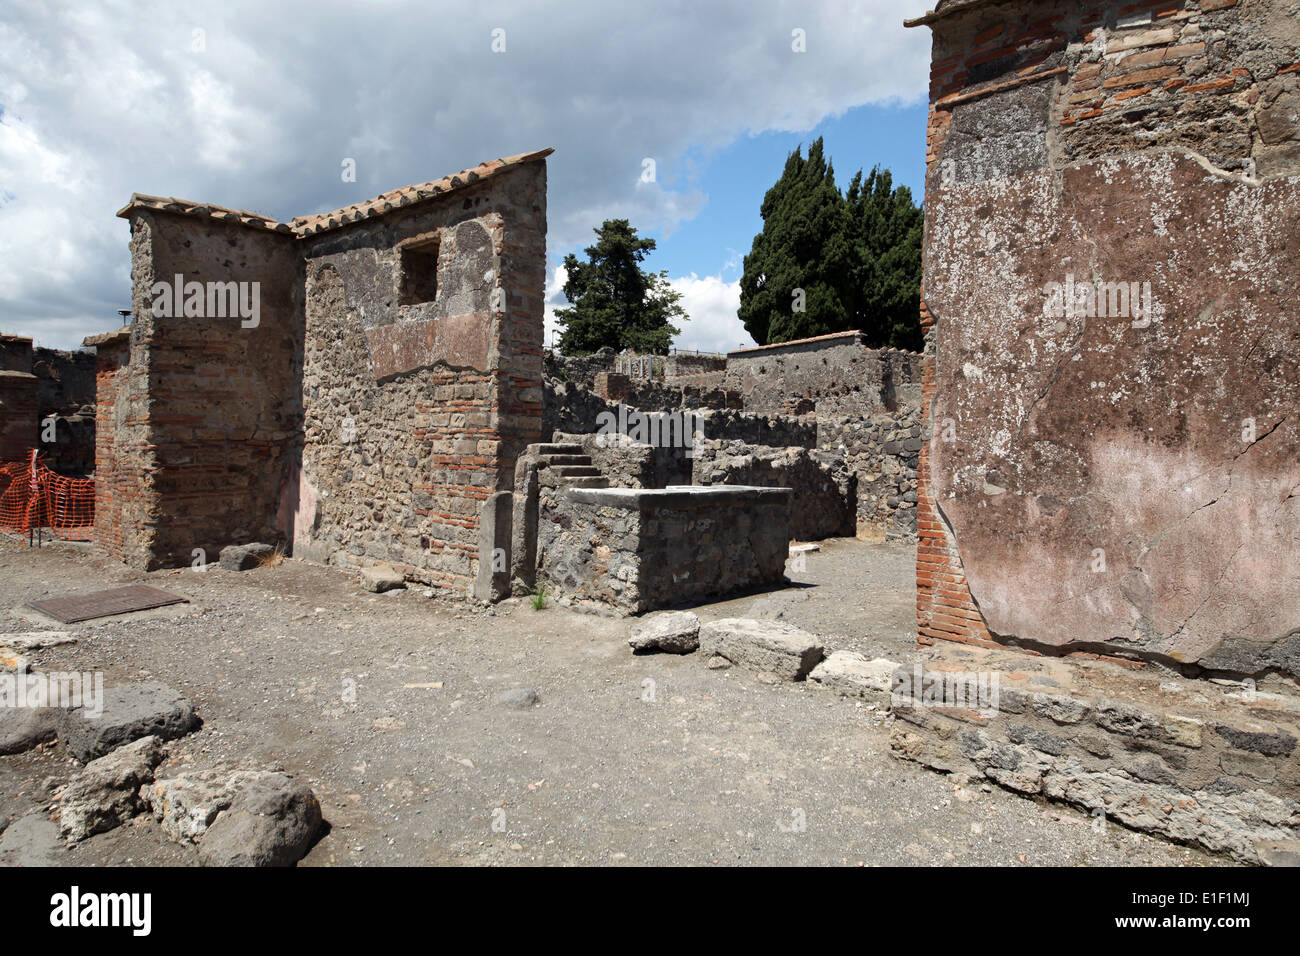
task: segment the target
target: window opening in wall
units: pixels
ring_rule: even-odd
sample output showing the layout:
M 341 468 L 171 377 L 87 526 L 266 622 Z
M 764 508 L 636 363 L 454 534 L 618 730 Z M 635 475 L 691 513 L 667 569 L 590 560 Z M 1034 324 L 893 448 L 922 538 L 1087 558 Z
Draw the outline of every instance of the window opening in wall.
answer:
M 422 242 L 415 242 L 400 248 L 399 305 L 411 305 L 432 302 L 436 299 L 439 241 L 436 237 Z

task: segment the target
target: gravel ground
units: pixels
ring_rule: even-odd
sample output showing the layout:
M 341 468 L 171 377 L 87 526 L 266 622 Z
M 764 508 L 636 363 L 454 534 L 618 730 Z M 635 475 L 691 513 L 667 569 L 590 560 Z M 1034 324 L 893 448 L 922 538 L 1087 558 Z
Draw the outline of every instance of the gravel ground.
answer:
M 742 669 L 709 670 L 700 656 L 631 656 L 625 643 L 630 622 L 513 601 L 487 611 L 427 598 L 420 589 L 373 596 L 345 572 L 294 561 L 241 573 L 221 570 L 136 573 L 66 545 L 32 551 L 0 538 L 0 633 L 54 626 L 23 606 L 30 600 L 142 581 L 185 595 L 190 604 L 69 627 L 80 641 L 31 654 L 40 669 L 104 670 L 107 685 L 154 676 L 186 692 L 198 707 L 204 727 L 171 746 L 171 765 L 281 766 L 313 786 L 330 827 L 302 865 L 474 864 L 1217 865 L 1219 858 L 1110 825 L 1098 833 L 1083 813 L 972 785 L 889 757 L 886 715 L 805 684 L 766 684 Z M 914 654 L 912 549 L 842 540 L 827 542 L 791 575 L 795 587 L 698 608 L 701 617 L 775 616 L 826 636 L 829 645 L 907 661 Z M 195 851 L 168 843 L 151 820 L 140 820 L 69 850 L 37 844 L 26 862 L 151 865 L 197 862 Z M 55 744 L 25 755 L 0 758 L 0 825 L 51 806 L 50 793 L 76 766 Z M 517 710 L 497 698 L 517 687 L 536 690 L 541 704 Z

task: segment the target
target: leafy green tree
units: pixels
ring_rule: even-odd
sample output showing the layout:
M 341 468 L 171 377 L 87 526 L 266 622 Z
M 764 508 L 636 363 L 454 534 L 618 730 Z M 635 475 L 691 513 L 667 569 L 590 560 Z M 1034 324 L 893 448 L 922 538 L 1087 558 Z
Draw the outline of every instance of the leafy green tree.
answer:
M 766 194 L 760 207 L 764 225 L 744 260 L 739 318 L 758 344 L 776 343 L 845 329 L 851 305 L 844 295 L 848 287 L 846 277 L 853 264 L 849 213 L 834 180 L 834 169 L 824 158 L 821 137 L 810 146 L 806 159 L 798 149 L 788 156 L 782 176 Z
M 640 265 L 656 245 L 654 239 L 640 238 L 627 219 L 608 219 L 596 230 L 597 242 L 584 250 L 587 262 L 570 253 L 564 259 L 567 278 L 563 291 L 571 306 L 555 311 L 562 330 L 559 349 L 567 355 L 588 354 L 604 347 L 650 354 L 666 354 L 674 336 L 681 332 L 672 321 L 689 319 L 678 302 L 682 295 L 669 286 L 666 272 L 648 273 Z
M 854 176 L 845 197 L 851 223 L 855 265 L 852 275 L 853 315 L 850 327 L 861 329 L 869 344 L 919 350 L 924 346 L 919 321 L 922 248 L 924 221 L 923 210 L 913 202 L 910 190 L 906 186 L 893 187 L 892 173 L 875 166 L 864 182 L 861 171 Z
M 758 344 L 771 344 L 851 329 L 861 329 L 870 345 L 918 349 L 922 346 L 919 324 L 919 294 L 923 215 L 906 187 L 893 188 L 891 173 L 875 168 L 865 179 L 859 170 L 844 196 L 835 185 L 833 166 L 825 157 L 821 137 L 810 146 L 806 159 L 799 149 L 789 155 L 781 177 L 765 196 L 761 208 L 764 224 L 744 262 L 739 318 Z

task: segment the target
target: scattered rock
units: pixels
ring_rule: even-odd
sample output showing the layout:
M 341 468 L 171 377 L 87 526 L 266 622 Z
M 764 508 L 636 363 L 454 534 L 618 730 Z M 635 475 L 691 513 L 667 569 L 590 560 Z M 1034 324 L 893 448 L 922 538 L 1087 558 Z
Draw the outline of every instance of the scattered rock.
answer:
M 836 651 L 815 667 L 808 678 L 818 686 L 845 696 L 881 703 L 889 701 L 893 674 L 900 665 L 896 662 L 881 658 L 869 660 L 862 655 L 848 651 Z
M 321 807 L 311 789 L 284 773 L 265 773 L 246 783 L 235 793 L 228 808 L 220 812 L 199 842 L 200 860 L 207 866 L 253 867 L 280 867 L 293 865 L 306 853 L 322 824 Z
M 378 565 L 361 569 L 361 585 L 365 590 L 377 593 L 406 588 L 406 583 L 402 574 L 393 568 L 385 565 Z
M 34 707 L 0 706 L 0 755 L 10 755 L 28 751 L 39 745 L 56 739 L 57 709 L 48 707 Z
M 714 655 L 708 659 L 707 664 L 709 669 L 719 670 L 728 669 L 733 666 L 732 662 L 726 658 L 719 655 Z
M 57 858 L 66 851 L 60 837 L 59 826 L 44 813 L 39 811 L 30 813 L 10 824 L 0 835 L 0 867 L 46 867 L 58 865 L 62 861 Z
M 80 841 L 96 833 L 107 831 L 126 822 L 133 816 L 147 808 L 139 795 L 141 787 L 153 779 L 153 771 L 162 758 L 159 738 L 146 736 L 88 763 L 68 785 L 62 796 L 60 814 L 60 831 L 69 842 Z
M 251 543 L 243 545 L 232 545 L 221 549 L 219 556 L 219 563 L 222 568 L 233 571 L 243 571 L 259 566 L 261 562 L 275 552 L 271 545 L 263 543 Z
M 25 674 L 31 671 L 30 660 L 9 647 L 0 647 L 0 671 L 10 673 Z
M 632 628 L 628 642 L 634 653 L 644 653 L 658 651 L 669 653 L 684 654 L 695 651 L 699 646 L 700 621 L 695 614 L 688 612 L 671 612 L 653 616 L 638 623 Z
M 63 631 L 46 631 L 42 632 L 27 632 L 5 635 L 3 641 L 6 646 L 21 651 L 38 649 L 67 644 L 76 643 L 78 638 L 69 632 Z
M 815 636 L 791 625 L 775 621 L 763 621 L 739 618 L 729 618 L 702 624 L 700 631 L 700 647 L 704 653 L 724 657 L 736 664 L 776 675 L 790 681 L 802 680 L 824 655 L 824 647 Z
M 372 724 L 372 729 L 384 731 L 391 730 L 398 730 L 406 728 L 407 724 L 399 718 L 391 716 L 384 716 L 375 719 Z
M 525 710 L 540 704 L 540 696 L 537 691 L 529 688 L 516 688 L 497 695 L 497 703 L 513 709 Z
M 88 761 L 101 756 L 126 743 L 150 735 L 166 740 L 175 739 L 193 730 L 199 722 L 192 704 L 177 691 L 157 681 L 144 681 L 103 690 L 102 711 L 98 715 L 84 707 L 58 711 L 57 734 L 70 753 L 82 761 Z
M 141 788 L 140 795 L 169 838 L 180 843 L 195 843 L 209 829 L 219 813 L 230 806 L 236 792 L 269 771 L 240 770 L 232 772 L 228 769 L 215 768 L 194 771 L 163 779 L 157 779 Z

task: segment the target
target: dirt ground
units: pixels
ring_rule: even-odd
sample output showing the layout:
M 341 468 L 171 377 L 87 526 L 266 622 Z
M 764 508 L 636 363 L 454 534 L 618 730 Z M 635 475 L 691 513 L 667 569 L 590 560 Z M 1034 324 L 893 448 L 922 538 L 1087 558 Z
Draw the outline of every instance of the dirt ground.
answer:
M 236 574 L 217 568 L 138 574 L 68 545 L 31 550 L 0 538 L 0 633 L 55 627 L 77 633 L 79 642 L 31 653 L 38 669 L 103 670 L 107 685 L 153 676 L 183 690 L 198 706 L 203 728 L 170 746 L 170 769 L 215 764 L 285 768 L 315 789 L 330 827 L 301 865 L 477 864 L 1206 865 L 1225 861 L 1111 824 L 1095 831 L 1086 814 L 948 778 L 888 755 L 887 717 L 870 706 L 803 684 L 768 684 L 742 669 L 710 670 L 701 656 L 631 656 L 625 640 L 632 623 L 514 600 L 489 611 L 429 598 L 420 587 L 378 596 L 363 591 L 348 572 L 293 561 Z M 913 549 L 843 540 L 824 542 L 786 589 L 698 607 L 701 617 L 777 617 L 825 636 L 828 646 L 908 661 L 914 653 Z M 197 863 L 196 851 L 169 843 L 151 819 L 141 819 L 70 849 L 37 838 L 20 862 L 100 865 Z M 24 606 L 31 600 L 144 581 L 190 598 L 189 604 L 79 625 L 57 626 Z M 76 769 L 59 745 L 0 759 L 0 826 L 52 805 L 50 792 Z M 515 687 L 534 689 L 541 704 L 520 711 L 497 699 Z

